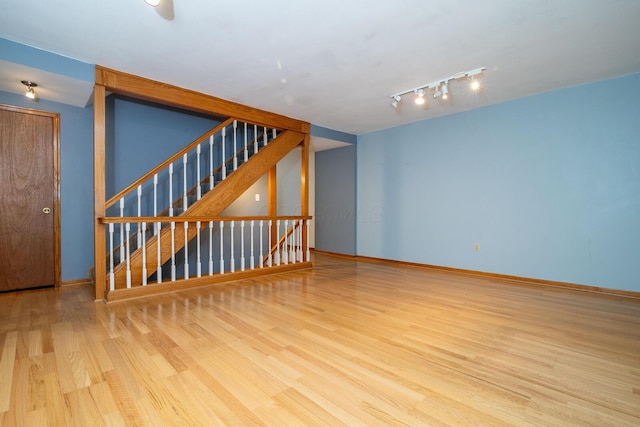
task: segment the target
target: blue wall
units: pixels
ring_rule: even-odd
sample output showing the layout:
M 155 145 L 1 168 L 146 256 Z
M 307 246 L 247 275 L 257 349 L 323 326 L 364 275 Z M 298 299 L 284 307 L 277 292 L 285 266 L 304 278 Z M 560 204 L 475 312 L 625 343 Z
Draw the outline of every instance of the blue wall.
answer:
M 93 265 L 93 108 L 80 108 L 58 103 L 42 100 L 34 102 L 21 95 L 0 91 L 0 103 L 58 113 L 60 114 L 60 166 L 61 252 L 61 273 L 63 281 L 87 278 L 89 267 Z
M 359 136 L 357 146 L 357 253 L 361 255 L 640 292 L 640 246 L 640 74 L 629 76 L 549 93 L 462 113 Z M 481 252 L 473 252 L 474 243 L 480 243 Z
M 315 244 L 316 249 L 330 252 L 356 255 L 356 145 L 318 152 L 316 154 L 316 171 L 315 184 L 316 210 L 314 220 L 316 229 Z

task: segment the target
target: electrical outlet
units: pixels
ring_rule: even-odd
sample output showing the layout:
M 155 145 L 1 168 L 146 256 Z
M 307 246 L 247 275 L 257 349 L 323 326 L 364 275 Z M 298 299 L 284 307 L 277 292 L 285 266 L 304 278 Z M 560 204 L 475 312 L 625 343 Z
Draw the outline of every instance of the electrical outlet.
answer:
M 474 246 L 474 251 L 476 252 L 480 252 L 480 245 L 479 243 L 475 243 Z

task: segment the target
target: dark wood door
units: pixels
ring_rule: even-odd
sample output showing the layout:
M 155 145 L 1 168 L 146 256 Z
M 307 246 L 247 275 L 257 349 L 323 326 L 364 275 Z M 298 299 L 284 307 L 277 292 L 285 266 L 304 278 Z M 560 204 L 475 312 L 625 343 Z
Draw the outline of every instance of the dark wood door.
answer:
M 56 222 L 58 203 L 57 180 L 57 144 L 58 118 L 56 114 L 4 106 L 0 106 L 0 291 L 22 289 L 56 284 L 57 268 Z

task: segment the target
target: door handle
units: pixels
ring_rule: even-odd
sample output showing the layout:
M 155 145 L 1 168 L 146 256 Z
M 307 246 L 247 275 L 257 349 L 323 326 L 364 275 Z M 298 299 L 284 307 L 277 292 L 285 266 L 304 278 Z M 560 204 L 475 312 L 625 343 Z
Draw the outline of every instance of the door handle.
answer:
M 44 214 L 49 214 L 51 211 L 52 210 L 48 207 L 44 207 L 46 208 L 42 208 L 44 209 L 42 210 Z

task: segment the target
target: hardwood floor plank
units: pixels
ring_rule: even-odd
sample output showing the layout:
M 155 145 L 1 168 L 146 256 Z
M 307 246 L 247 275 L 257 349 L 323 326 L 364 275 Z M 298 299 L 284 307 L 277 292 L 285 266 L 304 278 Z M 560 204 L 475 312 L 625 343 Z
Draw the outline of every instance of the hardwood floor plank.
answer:
M 18 335 L 17 331 L 13 331 L 6 333 L 2 348 L 0 359 L 0 384 L 3 384 L 0 388 L 0 413 L 8 411 L 11 401 L 11 397 L 14 380 L 14 370 L 16 350 Z

